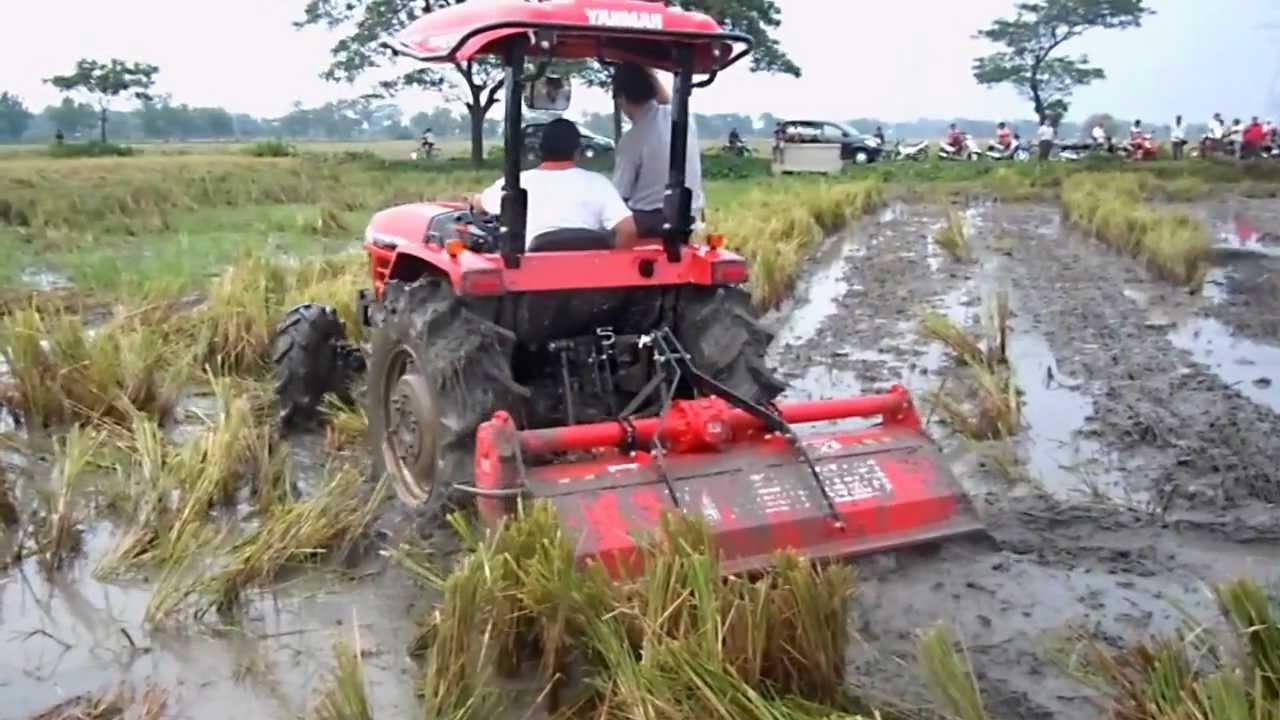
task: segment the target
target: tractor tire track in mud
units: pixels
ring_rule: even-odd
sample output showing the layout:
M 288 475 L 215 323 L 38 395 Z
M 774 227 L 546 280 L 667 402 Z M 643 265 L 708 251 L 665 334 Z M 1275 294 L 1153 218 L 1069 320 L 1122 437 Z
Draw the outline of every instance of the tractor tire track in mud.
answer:
M 1025 395 L 1027 428 L 1017 442 L 1028 471 L 1045 492 L 996 479 L 967 442 L 957 440 L 936 422 L 929 428 L 987 521 L 992 541 L 962 541 L 862 560 L 853 631 L 861 638 L 849 659 L 851 679 L 872 698 L 914 706 L 928 703 L 913 661 L 914 632 L 940 620 L 952 624 L 966 641 L 994 718 L 1100 718 L 1092 691 L 1071 677 L 1062 658 L 1082 633 L 1115 647 L 1181 627 L 1184 610 L 1207 623 L 1217 619 L 1208 583 L 1249 574 L 1266 583 L 1280 579 L 1280 548 L 1264 541 L 1280 537 L 1274 458 L 1280 457 L 1280 416 L 1174 344 L 1180 327 L 1231 308 L 1150 279 L 1140 264 L 1063 229 L 1054 206 L 985 206 L 970 207 L 965 216 L 977 262 L 959 263 L 943 258 L 929 239 L 946 218 L 940 207 L 897 207 L 843 237 L 832 265 L 817 268 L 801 286 L 798 305 L 782 327 L 772 352 L 795 397 L 828 397 L 906 383 L 928 411 L 923 392 L 958 373 L 939 348 L 915 337 L 915 325 L 926 306 L 946 313 L 961 325 L 974 325 L 981 300 L 998 288 L 1009 288 L 1014 316 L 1010 355 Z M 1072 445 L 1080 466 L 1072 466 L 1064 446 Z

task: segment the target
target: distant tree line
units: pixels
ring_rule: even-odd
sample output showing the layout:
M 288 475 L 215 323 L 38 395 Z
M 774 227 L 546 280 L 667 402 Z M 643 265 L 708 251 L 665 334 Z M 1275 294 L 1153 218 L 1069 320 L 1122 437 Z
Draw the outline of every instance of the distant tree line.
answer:
M 129 111 L 107 111 L 113 139 L 124 141 L 179 141 L 250 140 L 277 137 L 299 140 L 411 140 L 429 127 L 438 138 L 464 138 L 470 135 L 470 118 L 466 111 L 443 106 L 407 117 L 395 104 L 362 100 L 344 100 L 307 108 L 296 102 L 291 112 L 277 118 L 263 118 L 219 108 L 176 103 L 169 96 L 158 96 Z M 28 109 L 18 96 L 6 92 L 0 93 L 0 142 L 48 143 L 59 128 L 69 141 L 94 139 L 100 128 L 100 109 L 67 98 L 38 112 Z M 953 118 L 893 122 L 870 117 L 835 120 L 868 135 L 879 126 L 891 138 L 907 140 L 935 139 L 944 135 L 950 121 L 977 137 L 993 136 L 995 119 Z M 694 114 L 700 137 L 708 141 L 723 140 L 733 128 L 745 136 L 768 137 L 781 117 L 767 113 L 754 117 L 740 113 Z M 1087 135 L 1089 129 L 1100 119 L 1114 137 L 1124 136 L 1132 120 L 1101 113 L 1089 116 L 1083 123 L 1063 122 L 1059 128 L 1059 138 L 1073 139 Z M 587 113 L 579 123 L 587 130 L 603 137 L 614 137 L 613 113 Z M 1026 137 L 1033 137 L 1037 123 L 1030 119 L 1010 119 L 1011 126 Z M 1169 118 L 1157 123 L 1145 118 L 1144 128 L 1167 137 Z M 487 117 L 484 126 L 485 137 L 494 138 L 501 134 L 501 122 Z M 1188 135 L 1193 137 L 1205 131 L 1205 124 L 1188 121 Z
M 106 110 L 105 118 L 114 141 L 192 141 L 247 140 L 277 137 L 299 140 L 337 140 L 412 139 L 429 126 L 440 137 L 464 136 L 470 132 L 468 115 L 442 107 L 407 118 L 397 105 L 363 100 L 341 100 L 310 108 L 296 102 L 291 111 L 279 117 L 267 118 L 234 112 L 218 107 L 206 107 L 174 102 L 168 95 L 142 101 L 134 110 Z M 101 110 L 88 103 L 65 98 L 59 103 L 37 111 L 29 107 L 16 95 L 4 91 L 0 96 L 0 142 L 48 143 L 59 129 L 68 141 L 98 140 L 103 118 Z M 485 136 L 494 137 L 501 133 L 500 121 L 489 119 L 484 126 Z

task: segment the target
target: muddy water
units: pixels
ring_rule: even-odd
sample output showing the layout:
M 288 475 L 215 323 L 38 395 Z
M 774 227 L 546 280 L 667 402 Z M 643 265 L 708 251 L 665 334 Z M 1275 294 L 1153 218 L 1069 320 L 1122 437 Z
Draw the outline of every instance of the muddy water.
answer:
M 287 579 L 272 591 L 253 594 L 240 622 L 224 624 L 214 617 L 178 619 L 170 628 L 151 629 L 142 621 L 154 578 L 102 583 L 92 577 L 92 569 L 113 543 L 117 532 L 108 521 L 86 521 L 82 555 L 71 567 L 50 574 L 33 558 L 0 575 L 0 621 L 5 633 L 0 661 L 0 717 L 25 718 L 74 695 L 125 683 L 155 682 L 171 691 L 175 717 L 222 719 L 229 717 L 295 717 L 306 710 L 329 681 L 335 640 L 351 642 L 358 632 L 372 704 L 378 717 L 408 717 L 418 712 L 413 692 L 417 671 L 404 651 L 424 597 L 421 589 L 376 555 L 353 568 L 314 571 Z M 23 484 L 18 494 L 28 496 L 48 470 L 32 455 L 11 450 L 0 457 L 11 477 Z
M 1013 445 L 1040 492 L 1009 491 L 976 457 L 975 446 L 954 439 L 935 421 L 928 430 L 942 445 L 960 482 L 977 501 L 992 533 L 987 542 L 962 542 L 864 560 L 855 631 L 865 640 L 849 658 L 853 674 L 868 693 L 911 703 L 927 701 L 910 671 L 913 631 L 941 619 L 957 627 L 967 642 L 996 718 L 1097 718 L 1090 692 L 1064 672 L 1059 659 L 1077 633 L 1086 633 L 1114 646 L 1180 627 L 1184 609 L 1210 623 L 1217 614 L 1208 583 L 1245 574 L 1269 583 L 1280 579 L 1280 520 L 1266 504 L 1280 494 L 1273 459 L 1280 456 L 1280 419 L 1257 378 L 1270 375 L 1275 360 L 1263 338 L 1241 341 L 1241 326 L 1250 323 L 1239 264 L 1224 265 L 1212 273 L 1210 291 L 1201 296 L 1153 279 L 1141 266 L 1063 228 L 1054 207 L 979 205 L 964 215 L 977 258 L 969 264 L 941 258 L 930 239 L 946 216 L 940 207 L 910 207 L 863 227 L 843 241 L 866 249 L 819 267 L 825 289 L 844 296 L 810 299 L 806 333 L 783 333 L 774 351 L 798 397 L 826 397 L 903 382 L 919 396 L 956 372 L 946 353 L 915 338 L 913 325 L 925 307 L 941 310 L 963 325 L 978 326 L 982 300 L 1001 288 L 1010 291 L 1013 316 L 1009 352 L 1016 379 L 1023 392 L 1025 428 Z

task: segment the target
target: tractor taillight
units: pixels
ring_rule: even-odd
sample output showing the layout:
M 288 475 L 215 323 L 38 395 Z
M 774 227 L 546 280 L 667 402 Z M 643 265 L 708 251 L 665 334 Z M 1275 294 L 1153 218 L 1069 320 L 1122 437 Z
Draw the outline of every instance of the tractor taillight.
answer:
M 738 259 L 723 259 L 714 261 L 711 265 L 711 285 L 735 285 L 745 283 L 748 278 L 748 273 L 746 261 Z
M 502 271 L 495 269 L 487 269 L 485 270 L 469 270 L 462 273 L 461 282 L 461 294 L 467 296 L 502 295 L 505 291 L 505 286 Z

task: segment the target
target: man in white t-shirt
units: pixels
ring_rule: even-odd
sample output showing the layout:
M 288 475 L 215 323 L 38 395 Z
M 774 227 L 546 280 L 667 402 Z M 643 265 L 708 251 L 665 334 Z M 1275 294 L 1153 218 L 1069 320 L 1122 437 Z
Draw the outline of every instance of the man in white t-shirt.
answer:
M 1173 158 L 1175 160 L 1182 160 L 1185 146 L 1187 142 L 1186 137 L 1186 131 L 1182 115 L 1177 115 L 1171 128 L 1170 132 L 1170 136 Z
M 1056 137 L 1056 130 L 1053 119 L 1047 114 L 1042 117 L 1037 133 L 1039 156 L 1039 160 L 1046 161 L 1050 159 Z
M 520 181 L 528 196 L 526 235 L 529 249 L 536 251 L 539 236 L 562 230 L 588 230 L 613 232 L 613 248 L 628 248 L 636 245 L 637 235 L 635 222 L 631 211 L 609 179 L 599 174 L 577 167 L 575 161 L 581 142 L 580 133 L 574 122 L 562 118 L 546 123 L 540 141 L 541 163 L 539 167 L 521 172 Z M 504 179 L 500 179 L 472 200 L 472 207 L 494 215 L 500 214 Z

